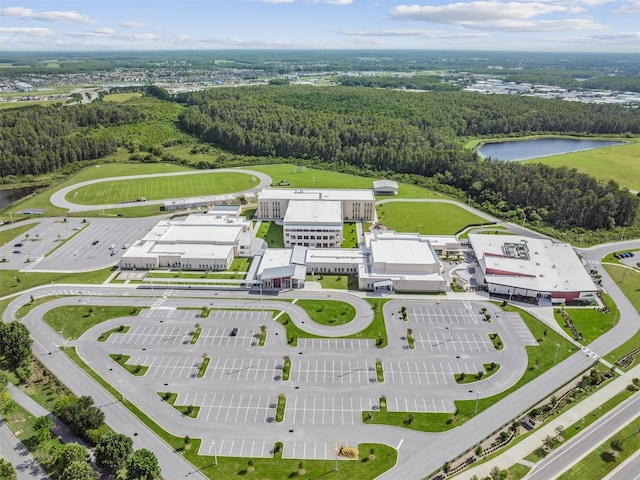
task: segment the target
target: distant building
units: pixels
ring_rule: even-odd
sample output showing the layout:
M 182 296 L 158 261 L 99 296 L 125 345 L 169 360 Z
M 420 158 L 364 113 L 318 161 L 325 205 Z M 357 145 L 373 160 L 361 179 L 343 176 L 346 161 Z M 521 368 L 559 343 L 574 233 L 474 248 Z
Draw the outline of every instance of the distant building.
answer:
M 485 288 L 491 294 L 518 298 L 544 305 L 558 304 L 568 302 L 589 302 L 596 298 L 597 289 L 590 276 L 570 244 L 555 242 L 551 240 L 520 236 L 469 234 L 469 240 L 477 259 L 481 271 L 476 279 L 478 286 Z
M 397 182 L 390 180 L 378 180 L 373 182 L 373 190 L 376 195 L 398 195 L 399 187 Z
M 375 197 L 372 189 L 355 189 L 351 190 L 341 189 L 287 189 L 269 188 L 261 191 L 258 197 L 258 209 L 255 216 L 264 220 L 283 220 L 286 214 L 289 202 L 293 200 L 327 201 L 336 201 L 341 203 L 343 221 L 353 221 L 357 220 L 368 221 L 375 221 Z
M 18 91 L 25 92 L 32 92 L 36 89 L 31 85 L 23 82 L 16 82 L 14 86 Z

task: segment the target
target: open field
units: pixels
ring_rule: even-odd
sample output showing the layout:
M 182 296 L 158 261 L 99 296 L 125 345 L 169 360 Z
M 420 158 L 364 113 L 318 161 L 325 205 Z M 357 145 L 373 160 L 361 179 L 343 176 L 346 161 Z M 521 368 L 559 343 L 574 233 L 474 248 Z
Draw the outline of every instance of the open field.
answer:
M 142 97 L 142 93 L 138 92 L 131 92 L 129 93 L 117 93 L 109 94 L 104 96 L 103 101 L 108 102 L 124 102 L 130 100 L 134 98 L 138 98 Z
M 529 163 L 541 163 L 555 167 L 565 166 L 569 168 L 575 168 L 582 172 L 586 173 L 604 181 L 612 179 L 622 186 L 635 191 L 640 190 L 640 164 L 637 160 L 640 156 L 640 141 L 632 139 L 624 139 L 628 144 L 620 146 L 601 148 L 580 152 L 570 153 L 525 161 Z
M 86 205 L 95 205 L 134 201 L 141 196 L 149 200 L 166 199 L 195 196 L 222 194 L 251 189 L 260 183 L 258 178 L 242 173 L 226 173 L 213 172 L 193 175 L 172 176 L 108 182 L 82 187 L 71 192 L 67 195 L 67 199 L 75 203 Z
M 422 234 L 445 234 L 452 235 L 468 225 L 486 222 L 487 221 L 455 205 L 444 203 L 391 202 L 377 206 L 379 222 L 389 229 L 404 232 L 418 232 Z

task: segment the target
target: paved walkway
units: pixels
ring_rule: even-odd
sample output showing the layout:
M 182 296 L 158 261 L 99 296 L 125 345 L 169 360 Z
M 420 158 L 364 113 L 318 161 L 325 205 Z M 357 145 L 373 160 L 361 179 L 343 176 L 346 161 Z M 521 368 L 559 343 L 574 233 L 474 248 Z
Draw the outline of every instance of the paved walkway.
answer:
M 467 470 L 453 478 L 460 480 L 470 479 L 475 475 L 480 478 L 488 476 L 492 468 L 497 467 L 505 469 L 517 463 L 526 464 L 522 460 L 534 451 L 542 446 L 543 439 L 548 435 L 556 436 L 555 428 L 560 425 L 566 428 L 578 421 L 626 388 L 631 382 L 633 378 L 640 376 L 640 364 L 612 381 L 566 412 L 537 429 L 525 439 L 489 461 Z
M 13 433 L 9 428 L 5 421 L 0 416 L 0 451 L 1 457 L 10 462 L 14 467 L 17 473 L 18 480 L 50 480 L 50 478 L 32 456 L 28 450 L 24 445 Z

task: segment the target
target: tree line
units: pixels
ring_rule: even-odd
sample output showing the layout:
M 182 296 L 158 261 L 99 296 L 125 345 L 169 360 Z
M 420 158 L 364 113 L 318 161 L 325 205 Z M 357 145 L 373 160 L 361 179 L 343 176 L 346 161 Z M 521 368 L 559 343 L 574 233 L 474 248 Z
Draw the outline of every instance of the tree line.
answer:
M 573 169 L 482 159 L 473 151 L 461 147 L 464 137 L 491 136 L 516 136 L 547 133 L 582 135 L 640 133 L 640 111 L 612 105 L 595 105 L 517 96 L 489 96 L 465 92 L 411 93 L 360 88 L 328 88 L 269 86 L 238 89 L 216 89 L 180 94 L 173 98 L 189 107 L 179 116 L 179 125 L 183 130 L 237 154 L 258 157 L 282 157 L 353 166 L 374 171 L 413 174 L 433 178 L 438 184 L 453 187 L 489 211 L 505 217 L 521 214 L 556 228 L 608 229 L 633 223 L 640 199 L 611 181 L 604 183 Z
M 61 169 L 66 165 L 99 158 L 115 153 L 118 143 L 112 138 L 100 138 L 91 135 L 91 129 L 142 121 L 145 117 L 135 109 L 129 106 L 99 102 L 87 105 L 63 106 L 44 108 L 28 108 L 2 112 L 0 116 L 0 177 L 44 174 Z

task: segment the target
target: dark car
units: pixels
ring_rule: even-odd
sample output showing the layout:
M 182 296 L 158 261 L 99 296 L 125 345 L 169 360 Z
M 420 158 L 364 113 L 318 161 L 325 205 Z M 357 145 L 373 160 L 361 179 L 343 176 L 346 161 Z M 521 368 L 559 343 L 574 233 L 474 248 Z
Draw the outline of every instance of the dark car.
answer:
M 23 245 L 23 243 L 18 243 L 14 244 L 14 247 L 22 247 Z
M 238 329 L 237 328 L 233 328 L 230 333 L 230 336 L 233 337 L 237 335 L 238 331 Z
M 99 242 L 99 240 L 94 240 L 92 243 L 92 245 L 97 245 Z
M 19 250 L 14 250 L 13 253 L 15 254 L 19 254 L 22 252 Z

